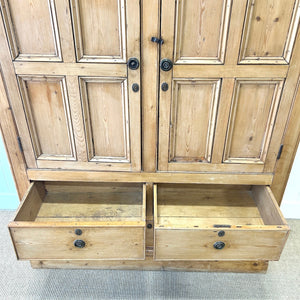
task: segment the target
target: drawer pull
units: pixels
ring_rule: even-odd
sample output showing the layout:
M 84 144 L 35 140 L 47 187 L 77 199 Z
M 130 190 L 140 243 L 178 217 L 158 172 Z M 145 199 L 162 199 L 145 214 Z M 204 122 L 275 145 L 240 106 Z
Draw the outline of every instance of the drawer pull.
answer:
M 74 242 L 74 246 L 78 248 L 84 248 L 85 246 L 85 242 L 82 240 L 75 240 Z
M 214 246 L 215 249 L 220 250 L 224 248 L 225 247 L 225 243 L 221 241 L 217 241 L 219 242 L 215 242 L 213 246 Z

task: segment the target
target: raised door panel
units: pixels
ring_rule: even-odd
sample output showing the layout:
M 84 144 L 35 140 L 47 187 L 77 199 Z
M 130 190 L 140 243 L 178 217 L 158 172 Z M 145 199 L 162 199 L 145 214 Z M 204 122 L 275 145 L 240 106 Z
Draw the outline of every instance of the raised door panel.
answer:
M 173 83 L 173 90 L 170 109 L 167 118 L 160 121 L 165 124 L 162 126 L 168 127 L 168 134 L 162 142 L 165 145 L 169 145 L 169 157 L 165 156 L 161 157 L 161 166 L 166 169 L 171 170 L 176 170 L 183 167 L 188 168 L 195 164 L 211 162 L 212 150 L 219 96 L 220 85 L 221 83 L 219 79 L 211 80 L 193 80 L 195 81 L 183 80 L 175 80 Z
M 13 59 L 17 60 L 40 61 L 57 61 L 61 60 L 61 56 L 60 43 L 58 33 L 55 5 L 53 0 L 24 0 L 20 1 L 16 0 L 1 0 L 2 10 Z
M 246 13 L 240 57 L 240 63 L 247 64 L 287 64 L 289 63 L 296 36 L 300 13 L 299 0 L 249 0 Z
M 231 0 L 219 0 L 213 1 L 205 0 L 197 1 L 179 0 L 176 5 L 175 24 L 176 31 L 174 44 L 175 44 L 174 54 L 176 63 L 200 63 L 198 64 L 207 63 L 223 63 L 228 30 L 231 4 Z
M 120 79 L 86 78 L 81 78 L 83 107 L 85 115 L 85 127 L 88 141 L 89 155 L 89 161 L 95 161 L 130 162 L 129 125 L 128 105 L 127 84 L 127 80 Z
M 170 141 L 170 156 L 169 161 L 174 162 L 189 162 L 191 163 L 195 161 L 210 162 L 211 158 L 213 138 L 215 125 L 217 106 L 219 96 L 220 80 L 212 81 L 199 80 L 194 82 L 184 81 L 174 81 L 174 94 L 171 106 Z
M 224 158 L 224 163 L 236 163 L 263 164 L 266 158 L 278 108 L 283 85 L 283 81 L 253 80 L 237 80 L 232 101 L 230 118 L 229 122 L 225 147 Z
M 125 21 L 125 5 L 124 0 L 95 0 L 91 1 L 77 0 L 72 0 L 72 12 L 74 28 L 77 56 L 78 61 L 83 62 L 85 61 L 90 62 L 96 61 L 125 62 L 126 58 L 126 43 L 125 38 L 126 34 Z
M 76 160 L 75 154 L 73 133 L 70 115 L 69 102 L 67 97 L 65 79 L 64 77 L 31 77 L 19 76 L 19 82 L 27 120 L 34 149 L 37 160 Z

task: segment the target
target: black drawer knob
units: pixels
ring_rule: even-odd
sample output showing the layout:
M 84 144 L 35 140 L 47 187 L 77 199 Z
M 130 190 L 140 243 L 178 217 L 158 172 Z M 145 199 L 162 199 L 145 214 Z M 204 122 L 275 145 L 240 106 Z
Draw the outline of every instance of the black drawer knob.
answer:
M 82 240 L 75 240 L 74 242 L 74 246 L 78 248 L 84 248 L 85 246 L 85 242 Z
M 215 249 L 220 250 L 224 248 L 225 247 L 225 243 L 221 241 L 216 241 L 218 242 L 215 242 L 213 246 L 214 246 Z

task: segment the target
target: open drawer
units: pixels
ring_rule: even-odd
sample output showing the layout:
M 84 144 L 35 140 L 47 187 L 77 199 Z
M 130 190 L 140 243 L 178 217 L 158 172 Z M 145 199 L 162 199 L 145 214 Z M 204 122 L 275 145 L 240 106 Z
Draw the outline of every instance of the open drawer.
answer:
M 21 204 L 13 221 L 9 224 L 9 228 L 16 252 L 19 259 L 39 260 L 46 259 L 74 259 L 137 260 L 145 258 L 145 221 L 146 187 L 142 184 L 93 183 L 51 182 L 33 182 L 30 187 Z
M 159 184 L 154 186 L 155 260 L 278 260 L 288 236 L 289 228 L 282 215 L 270 188 L 266 186 L 245 186 L 207 185 Z

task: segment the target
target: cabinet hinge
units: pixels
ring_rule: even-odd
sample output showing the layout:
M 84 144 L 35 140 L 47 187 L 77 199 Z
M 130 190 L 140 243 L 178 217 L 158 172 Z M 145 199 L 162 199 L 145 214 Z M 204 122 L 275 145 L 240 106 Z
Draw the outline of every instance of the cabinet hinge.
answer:
M 18 135 L 17 139 L 19 148 L 22 153 L 23 153 L 23 148 L 21 140 L 21 139 Z
M 281 157 L 281 156 L 283 150 L 283 146 L 285 145 L 281 144 L 278 152 L 277 159 L 278 161 Z

